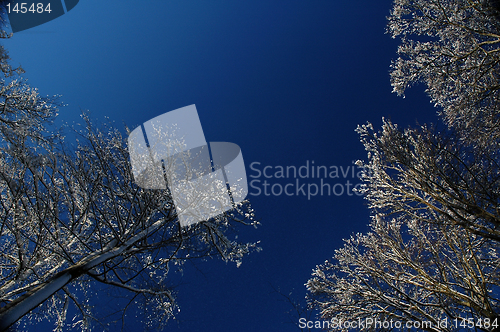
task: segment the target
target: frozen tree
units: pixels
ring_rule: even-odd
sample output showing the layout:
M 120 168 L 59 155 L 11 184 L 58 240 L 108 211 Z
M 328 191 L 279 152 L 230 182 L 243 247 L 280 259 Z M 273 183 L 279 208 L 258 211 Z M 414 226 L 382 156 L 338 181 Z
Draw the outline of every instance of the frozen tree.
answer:
M 442 331 L 471 330 L 500 331 L 500 168 L 499 160 L 500 146 L 500 6 L 497 0 L 395 0 L 389 20 L 389 31 L 393 37 L 402 37 L 398 52 L 400 56 L 392 65 L 391 80 L 395 92 L 402 95 L 411 84 L 422 82 L 426 84 L 428 93 L 448 127 L 440 132 L 430 126 L 421 126 L 417 129 L 400 130 L 396 125 L 384 120 L 381 132 L 375 133 L 371 124 L 359 126 L 357 130 L 368 153 L 368 162 L 357 162 L 364 168 L 362 188 L 373 216 L 369 233 L 352 236 L 335 254 L 333 258 L 313 270 L 313 276 L 307 283 L 309 303 L 319 310 L 322 318 L 336 324 L 356 321 L 360 330 L 410 330 L 409 321 L 422 323 L 415 330 Z
M 488 241 L 473 235 L 456 226 L 423 223 L 415 220 L 411 223 L 403 221 L 375 218 L 371 225 L 371 232 L 365 235 L 359 234 L 346 241 L 344 247 L 336 251 L 333 261 L 328 261 L 314 270 L 313 277 L 306 283 L 314 305 L 320 309 L 322 318 L 331 322 L 331 330 L 338 330 L 337 326 L 348 327 L 341 322 L 356 322 L 358 330 L 384 331 L 389 329 L 387 323 L 392 323 L 393 330 L 406 330 L 415 326 L 416 330 L 439 331 L 454 331 L 462 329 L 491 331 L 498 327 L 499 296 L 498 263 L 498 249 Z M 409 321 L 422 325 L 406 325 Z M 470 321 L 474 322 L 471 329 Z
M 498 162 L 498 152 L 492 153 L 490 149 L 483 149 L 466 144 L 458 137 L 451 132 L 439 133 L 435 130 L 426 126 L 416 129 L 399 130 L 396 124 L 384 120 L 382 132 L 373 134 L 371 124 L 359 126 L 357 130 L 368 153 L 369 163 L 357 163 L 366 170 L 363 177 L 366 184 L 363 190 L 374 212 L 394 215 L 399 214 L 408 218 L 432 223 L 436 222 L 435 214 L 439 214 L 439 223 L 455 224 L 477 235 L 500 243 L 500 212 L 498 208 L 500 201 L 500 166 Z
M 237 224 L 256 225 L 253 212 L 248 202 L 233 205 L 233 209 L 188 227 L 181 227 L 169 191 L 144 189 L 135 184 L 125 137 L 119 131 L 107 125 L 96 126 L 84 115 L 85 125 L 78 133 L 78 142 L 75 148 L 46 128 L 58 110 L 54 100 L 41 98 L 36 90 L 27 85 L 9 65 L 6 53 L 2 48 L 0 62 L 3 78 L 0 84 L 0 238 L 0 331 L 18 322 L 23 326 L 48 318 L 54 322 L 57 331 L 72 327 L 85 330 L 96 324 L 123 322 L 127 310 L 140 310 L 144 314 L 145 326 L 151 328 L 162 327 L 177 310 L 170 278 L 187 260 L 214 257 L 237 262 L 256 245 L 248 243 L 239 243 L 230 237 Z M 96 304 L 97 292 L 100 300 L 106 292 L 122 299 L 118 307 L 107 311 Z M 101 320 L 97 312 L 106 312 L 106 320 Z
M 374 133 L 371 124 L 357 127 L 369 156 L 369 162 L 358 164 L 364 167 L 364 192 L 374 216 L 370 233 L 357 235 L 346 241 L 344 247 L 336 251 L 333 259 L 316 268 L 307 284 L 311 304 L 320 310 L 322 318 L 336 321 L 371 320 L 407 322 L 414 321 L 433 323 L 425 330 L 434 331 L 454 331 L 452 323 L 465 324 L 462 318 L 473 319 L 480 329 L 490 331 L 500 325 L 500 256 L 500 243 L 498 206 L 500 170 L 494 155 L 488 154 L 489 149 L 483 150 L 466 145 L 458 138 L 449 133 L 441 134 L 426 126 L 402 131 L 389 121 L 384 121 L 382 132 Z M 371 330 L 384 330 L 373 325 L 365 328 Z
M 500 8 L 498 0 L 395 0 L 389 20 L 388 32 L 394 37 L 401 37 L 401 43 L 398 49 L 400 57 L 392 64 L 391 81 L 395 92 L 402 95 L 408 87 L 414 83 L 422 82 L 426 84 L 428 94 L 435 105 L 441 107 L 439 111 L 448 124 L 456 128 L 464 138 L 471 140 L 477 145 L 493 145 L 494 150 L 498 148 L 500 136 Z

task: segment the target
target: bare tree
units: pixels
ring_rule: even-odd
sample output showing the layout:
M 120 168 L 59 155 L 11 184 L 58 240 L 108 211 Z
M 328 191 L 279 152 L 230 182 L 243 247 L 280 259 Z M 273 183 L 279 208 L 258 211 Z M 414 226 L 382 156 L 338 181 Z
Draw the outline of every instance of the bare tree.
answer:
M 500 65 L 500 8 L 497 0 L 395 0 L 393 9 L 389 18 L 388 32 L 393 36 L 402 38 L 398 51 L 400 57 L 392 64 L 391 80 L 395 92 L 402 94 L 413 83 L 422 82 L 426 84 L 428 93 L 434 105 L 442 107 L 441 113 L 448 124 L 456 128 L 462 136 L 479 144 L 493 145 L 498 148 L 500 133 L 500 78 L 499 73 Z
M 283 292 L 278 288 L 274 287 L 271 283 L 271 288 L 273 289 L 273 293 L 279 294 L 280 301 L 287 303 L 290 309 L 286 312 L 290 320 L 286 323 L 292 324 L 297 327 L 300 331 L 311 331 L 311 328 L 302 325 L 306 324 L 310 320 L 313 315 L 313 313 L 310 308 L 304 300 L 304 298 L 300 299 L 304 302 L 303 303 L 299 302 L 295 296 L 293 296 L 293 291 L 291 291 L 287 294 Z
M 186 227 L 180 227 L 169 190 L 145 190 L 135 184 L 125 139 L 119 131 L 107 125 L 97 128 L 84 116 L 86 126 L 79 132 L 78 145 L 74 150 L 59 136 L 51 134 L 45 127 L 57 111 L 56 104 L 51 100 L 41 98 L 36 91 L 21 80 L 8 64 L 6 55 L 2 48 L 2 69 L 5 78 L 0 87 L 0 131 L 4 142 L 0 149 L 0 331 L 22 319 L 19 324 L 30 324 L 44 318 L 53 320 L 58 331 L 70 326 L 84 330 L 97 323 L 102 324 L 92 309 L 92 298 L 97 290 L 107 287 L 124 296 L 127 302 L 109 317 L 105 322 L 124 321 L 125 312 L 133 306 L 144 311 L 146 327 L 162 327 L 176 311 L 174 295 L 168 278 L 188 260 L 215 256 L 238 263 L 256 244 L 240 243 L 230 239 L 234 224 L 257 225 L 253 211 L 248 202 L 233 205 L 233 209 L 208 220 Z M 66 316 L 76 309 L 76 317 Z

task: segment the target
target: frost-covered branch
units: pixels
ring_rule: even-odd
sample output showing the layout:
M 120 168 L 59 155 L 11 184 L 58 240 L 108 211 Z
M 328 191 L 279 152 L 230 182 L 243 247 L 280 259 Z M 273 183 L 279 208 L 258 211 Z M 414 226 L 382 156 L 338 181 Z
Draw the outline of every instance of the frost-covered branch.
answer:
M 433 103 L 441 108 L 440 112 L 448 124 L 456 128 L 464 139 L 472 140 L 476 145 L 487 146 L 493 145 L 497 148 L 500 136 L 500 79 L 499 73 L 500 55 L 500 9 L 496 0 L 396 0 L 389 18 L 388 31 L 393 38 L 400 37 L 401 43 L 398 49 L 400 57 L 392 64 L 391 81 L 395 92 L 402 95 L 410 85 L 421 82 L 427 86 L 427 91 Z
M 57 105 L 53 99 L 43 98 L 19 76 L 23 71 L 10 68 L 6 53 L 0 47 L 0 66 L 4 77 L 0 82 L 0 244 L 0 330 L 18 321 L 20 325 L 28 325 L 40 319 L 52 319 L 58 331 L 73 326 L 88 330 L 99 317 L 90 305 L 102 288 L 115 288 L 114 293 L 133 298 L 132 303 L 120 308 L 98 308 L 101 315 L 113 310 L 111 321 L 125 317 L 123 310 L 143 310 L 147 327 L 162 327 L 177 310 L 169 279 L 189 259 L 202 259 L 213 256 L 241 264 L 241 258 L 255 248 L 255 244 L 235 242 L 230 237 L 237 224 L 257 225 L 253 211 L 247 201 L 234 205 L 233 209 L 188 227 L 181 227 L 169 191 L 142 189 L 134 181 L 126 139 L 119 130 L 108 124 L 97 127 L 84 115 L 84 129 L 78 132 L 77 147 L 64 142 L 64 137 L 50 129 L 50 120 L 56 115 Z M 75 309 L 77 317 L 70 317 L 71 308 Z

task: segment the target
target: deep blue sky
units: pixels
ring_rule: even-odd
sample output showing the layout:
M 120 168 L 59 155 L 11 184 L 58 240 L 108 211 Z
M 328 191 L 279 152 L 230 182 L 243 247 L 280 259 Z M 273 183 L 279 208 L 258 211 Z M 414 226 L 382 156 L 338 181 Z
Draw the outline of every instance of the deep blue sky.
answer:
M 31 85 L 39 88 L 42 95 L 60 94 L 66 106 L 60 109 L 60 121 L 80 122 L 80 110 L 90 110 L 92 117 L 102 122 L 107 116 L 121 127 L 123 122 L 132 128 L 162 113 L 192 104 L 196 104 L 207 141 L 227 141 L 241 146 L 250 182 L 256 174 L 249 165 L 259 161 L 261 170 L 266 166 L 302 166 L 313 161 L 317 165 L 351 167 L 354 160 L 366 158 L 366 154 L 354 130 L 358 124 L 370 121 L 378 128 L 384 115 L 403 127 L 416 123 L 436 122 L 435 110 L 420 87 L 412 88 L 404 99 L 390 93 L 389 64 L 396 56 L 397 42 L 384 33 L 392 1 L 273 0 L 231 1 L 81 0 L 79 4 L 66 15 L 40 26 L 18 33 L 4 43 L 15 64 L 22 64 Z M 297 331 L 286 312 L 293 308 L 273 291 L 273 287 L 300 300 L 306 294 L 304 285 L 314 267 L 332 256 L 334 250 L 342 245 L 342 239 L 368 228 L 369 213 L 363 199 L 357 196 L 287 197 L 289 196 L 248 195 L 262 224 L 258 229 L 239 228 L 239 239 L 261 242 L 262 252 L 247 256 L 240 267 L 215 260 L 187 265 L 181 284 L 177 288 L 181 311 L 169 327 L 171 331 Z M 325 179 L 330 185 L 360 182 L 350 176 L 346 179 Z M 296 179 L 274 179 L 267 179 L 272 184 L 295 183 Z M 304 183 L 320 183 L 315 179 L 298 179 Z M 136 328 L 131 319 L 128 327 L 132 330 Z

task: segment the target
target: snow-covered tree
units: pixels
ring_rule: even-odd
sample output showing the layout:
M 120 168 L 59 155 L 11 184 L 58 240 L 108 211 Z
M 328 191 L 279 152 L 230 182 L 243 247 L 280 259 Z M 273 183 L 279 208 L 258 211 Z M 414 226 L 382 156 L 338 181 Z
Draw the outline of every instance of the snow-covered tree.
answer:
M 494 156 L 488 155 L 482 150 L 464 145 L 459 138 L 437 133 L 431 128 L 424 127 L 402 131 L 389 121 L 384 121 L 382 132 L 374 133 L 370 124 L 357 128 L 369 155 L 369 162 L 360 164 L 365 168 L 363 189 L 374 217 L 368 234 L 358 234 L 347 240 L 343 248 L 336 251 L 333 259 L 316 268 L 307 284 L 311 304 L 320 310 L 323 319 L 338 321 L 377 320 L 383 322 L 395 321 L 403 323 L 411 321 L 430 322 L 434 325 L 422 329 L 433 331 L 454 331 L 453 323 L 465 324 L 461 318 L 473 319 L 482 329 L 489 332 L 500 325 L 500 248 L 498 204 L 500 190 L 499 169 Z M 385 330 L 372 325 L 367 330 Z
M 368 155 L 368 162 L 357 162 L 364 170 L 362 191 L 368 201 L 373 216 L 369 234 L 355 234 L 327 261 L 313 270 L 313 275 L 306 285 L 310 293 L 308 297 L 311 307 L 319 309 L 322 318 L 334 322 L 361 322 L 366 324 L 356 326 L 360 330 L 411 330 L 410 322 L 424 323 L 413 330 L 444 331 L 469 330 L 500 331 L 500 66 L 500 6 L 497 0 L 395 0 L 389 20 L 389 31 L 393 37 L 401 37 L 400 56 L 392 65 L 391 80 L 395 92 L 402 95 L 411 84 L 423 82 L 432 101 L 439 109 L 438 113 L 448 126 L 439 131 L 430 126 L 401 130 L 395 124 L 384 120 L 381 132 L 374 132 L 371 123 L 357 128 Z
M 395 92 L 402 95 L 410 85 L 420 82 L 425 83 L 432 102 L 439 107 L 439 111 L 448 124 L 456 128 L 462 136 L 480 145 L 493 143 L 494 149 L 498 147 L 500 136 L 500 8 L 498 0 L 395 0 L 389 20 L 388 31 L 394 38 L 401 37 L 401 43 L 398 50 L 400 57 L 392 64 L 391 80 Z
M 177 310 L 170 278 L 187 260 L 200 259 L 213 256 L 238 263 L 256 245 L 237 242 L 230 238 L 236 224 L 256 225 L 253 212 L 248 202 L 235 205 L 233 209 L 208 220 L 186 227 L 181 227 L 169 191 L 142 189 L 134 181 L 126 139 L 120 131 L 105 124 L 97 127 L 84 115 L 85 125 L 78 133 L 78 142 L 74 148 L 50 127 L 50 121 L 56 114 L 57 106 L 54 100 L 43 98 L 18 75 L 22 72 L 9 67 L 6 51 L 0 47 L 0 66 L 3 76 L 0 84 L 0 331 L 14 324 L 29 325 L 45 318 L 53 321 L 57 330 L 75 327 L 84 330 L 102 322 L 98 312 L 106 313 L 106 323 L 124 320 L 126 310 L 142 310 L 146 327 L 162 327 Z M 100 308 L 97 302 L 106 292 L 120 298 L 117 308 Z

